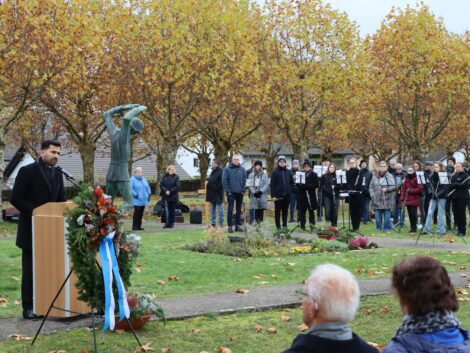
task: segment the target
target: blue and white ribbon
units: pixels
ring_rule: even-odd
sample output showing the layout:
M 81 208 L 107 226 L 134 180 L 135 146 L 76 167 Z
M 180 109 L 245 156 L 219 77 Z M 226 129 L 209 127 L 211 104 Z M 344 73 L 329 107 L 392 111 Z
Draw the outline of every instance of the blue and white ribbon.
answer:
M 113 231 L 106 236 L 101 243 L 99 248 L 105 292 L 105 322 L 103 328 L 103 332 L 108 328 L 112 331 L 115 326 L 115 302 L 112 288 L 113 280 L 113 272 L 116 279 L 116 285 L 118 289 L 119 321 L 125 318 L 129 318 L 130 314 L 125 288 L 120 275 L 113 242 L 115 231 Z

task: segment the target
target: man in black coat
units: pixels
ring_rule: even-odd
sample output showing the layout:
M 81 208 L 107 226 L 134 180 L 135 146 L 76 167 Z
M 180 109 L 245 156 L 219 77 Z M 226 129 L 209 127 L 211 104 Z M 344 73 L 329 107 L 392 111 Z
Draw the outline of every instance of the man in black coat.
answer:
M 294 185 L 294 178 L 291 170 L 286 167 L 286 160 L 283 156 L 278 159 L 278 166 L 272 173 L 270 183 L 271 196 L 275 207 L 275 221 L 276 227 L 279 231 L 281 228 L 281 212 L 282 214 L 282 227 L 287 229 L 287 220 L 289 208 L 291 191 L 295 190 Z
M 206 202 L 210 202 L 211 227 L 216 227 L 216 209 L 218 209 L 219 216 L 219 220 L 218 225 L 223 228 L 224 214 L 223 205 L 223 201 L 224 191 L 222 181 L 223 170 L 220 166 L 220 162 L 216 159 L 211 160 L 211 168 L 212 170 L 207 182 L 206 189 Z
M 352 230 L 357 232 L 359 229 L 362 213 L 362 205 L 363 201 L 362 194 L 362 189 L 364 181 L 364 176 L 357 167 L 357 162 L 355 158 L 351 158 L 349 162 L 350 167 L 346 172 L 346 178 L 349 195 L 348 202 L 349 200 L 349 211 L 351 220 Z
M 315 224 L 315 211 L 318 207 L 316 194 L 316 190 L 319 185 L 319 179 L 316 173 L 312 169 L 312 164 L 309 160 L 305 160 L 303 164 L 303 169 L 305 173 L 305 179 L 304 183 L 297 184 L 298 191 L 297 195 L 297 199 L 299 214 L 299 221 L 301 229 L 305 231 L 306 219 L 306 212 L 308 211 L 309 215 L 309 219 L 310 227 L 313 227 Z
M 16 245 L 22 249 L 22 280 L 21 289 L 23 312 L 23 319 L 37 319 L 37 317 L 33 312 L 33 277 L 32 248 L 32 214 L 34 209 L 49 202 L 62 202 L 66 201 L 62 173 L 55 167 L 59 161 L 61 146 L 58 141 L 50 140 L 42 142 L 40 156 L 37 161 L 21 168 L 16 177 L 10 200 L 11 204 L 20 211 L 20 215 L 18 227 Z
M 455 163 L 455 172 L 451 179 L 451 184 L 449 188 L 449 200 L 451 200 L 456 224 L 459 236 L 466 236 L 466 208 L 468 201 L 470 197 L 469 193 L 470 185 L 470 176 L 464 170 L 462 163 Z

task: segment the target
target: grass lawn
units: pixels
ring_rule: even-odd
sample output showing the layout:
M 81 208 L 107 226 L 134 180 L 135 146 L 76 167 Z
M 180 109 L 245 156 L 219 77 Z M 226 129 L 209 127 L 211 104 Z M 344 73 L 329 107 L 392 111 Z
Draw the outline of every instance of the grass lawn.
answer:
M 335 263 L 347 268 L 363 279 L 388 277 L 392 266 L 400 259 L 410 254 L 430 254 L 443 261 L 450 271 L 464 270 L 470 265 L 468 253 L 437 250 L 415 249 L 392 249 L 388 248 L 360 251 L 352 251 L 341 253 L 322 253 L 303 255 L 290 255 L 283 257 L 274 257 L 236 258 L 214 254 L 204 254 L 183 250 L 183 245 L 195 243 L 207 237 L 207 231 L 183 231 L 181 232 L 162 232 L 142 235 L 141 255 L 138 260 L 135 272 L 131 278 L 133 290 L 156 294 L 159 299 L 196 296 L 224 291 L 234 291 L 239 288 L 250 288 L 299 283 L 308 276 L 312 268 L 317 264 L 328 262 Z M 10 317 L 20 314 L 21 306 L 18 301 L 20 297 L 21 252 L 14 244 L 14 240 L 0 240 L 0 269 L 0 297 L 7 298 L 8 302 L 0 305 L 0 317 Z M 168 281 L 169 276 L 177 276 L 179 281 Z M 157 284 L 161 279 L 166 284 Z
M 170 348 L 170 353 L 196 353 L 204 351 L 212 353 L 220 352 L 219 347 L 226 347 L 233 353 L 268 353 L 281 352 L 289 347 L 294 337 L 300 333 L 298 327 L 302 322 L 300 309 L 290 309 L 251 313 L 240 313 L 224 316 L 199 317 L 182 321 L 170 321 L 165 328 L 162 324 L 155 322 L 149 323 L 139 334 L 142 343 L 150 345 L 155 352 L 162 352 L 162 348 Z M 383 345 L 388 343 L 401 323 L 402 315 L 396 298 L 389 296 L 374 296 L 363 298 L 356 318 L 351 325 L 354 331 L 367 341 Z M 6 353 L 31 352 L 52 352 L 65 351 L 70 352 L 91 351 L 93 346 L 91 332 L 85 328 L 60 333 L 40 335 L 32 351 L 30 347 L 30 341 L 15 341 L 11 339 L 0 342 L 0 351 Z M 131 333 L 114 333 L 97 331 L 99 349 L 99 353 L 109 353 L 134 352 L 138 345 Z M 464 328 L 470 327 L 470 302 L 462 302 L 458 313 L 458 317 Z M 259 333 L 253 328 L 259 324 L 263 329 Z M 266 332 L 271 327 L 276 329 L 276 333 Z M 289 321 L 282 321 L 283 316 L 290 317 Z

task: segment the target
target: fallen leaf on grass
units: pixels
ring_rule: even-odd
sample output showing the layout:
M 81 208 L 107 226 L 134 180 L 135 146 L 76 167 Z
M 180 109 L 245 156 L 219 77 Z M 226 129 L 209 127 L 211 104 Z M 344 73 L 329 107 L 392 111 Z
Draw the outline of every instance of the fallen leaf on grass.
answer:
M 291 318 L 288 316 L 282 316 L 281 319 L 281 321 L 287 322 L 290 321 Z
M 236 258 L 232 260 L 235 262 L 240 262 L 241 260 L 241 258 Z
M 236 293 L 241 294 L 246 294 L 250 292 L 250 290 L 246 289 L 240 289 L 242 288 L 238 289 L 237 288 Z
M 138 273 L 142 272 L 142 266 L 141 264 L 137 264 L 135 268 L 135 272 Z
M 466 266 L 461 266 L 460 265 L 459 270 L 465 270 L 469 268 Z
M 20 300 L 16 300 L 12 303 L 15 305 L 20 305 L 22 302 Z
M 190 331 L 194 334 L 196 334 L 201 332 L 201 329 L 197 328 L 194 328 Z
M 385 345 L 380 345 L 376 343 L 372 342 L 367 342 L 369 345 L 379 350 L 380 351 L 382 351 L 385 347 Z
M 456 264 L 456 262 L 450 261 L 449 260 L 448 265 L 453 266 L 457 265 Z
M 165 285 L 165 281 L 164 281 L 160 279 L 160 280 L 157 281 L 157 284 L 161 285 Z
M 55 350 L 53 351 L 48 352 L 50 353 L 67 353 L 67 351 L 63 350 Z
M 382 314 L 386 314 L 390 312 L 390 310 L 388 306 L 385 306 L 381 308 L 380 311 Z
M 4 297 L 0 297 L 0 304 L 8 303 L 8 299 Z
M 150 343 L 147 343 L 136 350 L 135 353 L 147 352 L 153 350 L 153 349 L 154 348 L 150 347 Z
M 298 326 L 298 328 L 300 332 L 304 332 L 310 329 L 309 328 L 306 324 L 302 324 Z
M 32 339 L 32 338 L 28 336 L 24 336 L 19 334 L 11 334 L 13 335 L 9 335 L 8 337 L 13 339 L 17 341 L 33 340 Z
M 169 276 L 168 279 L 168 281 L 179 281 L 179 277 L 175 276 Z
M 362 309 L 362 312 L 368 315 L 374 312 L 374 310 L 370 308 L 366 307 Z
M 263 328 L 261 325 L 255 325 L 253 329 L 254 329 L 254 331 L 258 333 L 261 332 L 262 332 Z
M 256 284 L 261 285 L 269 284 L 269 282 L 265 281 L 261 281 Z
M 399 255 L 395 253 L 390 256 L 395 257 Z
M 217 350 L 218 352 L 223 353 L 232 353 L 232 352 L 229 348 L 223 347 L 218 347 Z
M 19 278 L 15 276 L 11 276 L 11 279 L 18 282 L 19 280 Z
M 277 329 L 274 327 L 272 327 L 268 329 L 267 332 L 272 333 L 272 334 L 277 333 Z
M 277 276 L 273 274 L 272 276 L 271 274 L 271 278 L 275 279 L 279 278 Z
M 123 329 L 115 329 L 114 332 L 120 335 L 121 334 L 125 332 L 125 330 Z
M 170 352 L 170 348 L 169 347 L 166 347 L 162 348 L 161 352 L 164 353 L 169 353 Z
M 454 243 L 457 241 L 455 239 L 449 238 L 448 241 L 450 243 Z

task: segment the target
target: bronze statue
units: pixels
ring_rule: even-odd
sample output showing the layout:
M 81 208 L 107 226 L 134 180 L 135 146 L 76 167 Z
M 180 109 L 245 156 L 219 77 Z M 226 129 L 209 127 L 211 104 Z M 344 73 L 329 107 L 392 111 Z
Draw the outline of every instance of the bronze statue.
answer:
M 131 134 L 141 133 L 144 127 L 144 122 L 136 117 L 148 108 L 137 104 L 127 104 L 129 105 L 118 106 L 111 109 L 104 113 L 103 117 L 105 121 L 111 142 L 111 161 L 106 178 L 106 193 L 114 198 L 119 193 L 125 201 L 121 209 L 126 210 L 132 207 L 132 197 L 130 189 L 130 179 L 128 169 L 128 163 L 131 153 L 130 138 Z M 113 117 L 118 114 L 123 112 L 129 110 L 122 119 L 120 128 L 116 127 L 113 121 Z

